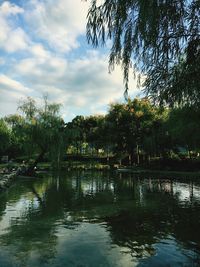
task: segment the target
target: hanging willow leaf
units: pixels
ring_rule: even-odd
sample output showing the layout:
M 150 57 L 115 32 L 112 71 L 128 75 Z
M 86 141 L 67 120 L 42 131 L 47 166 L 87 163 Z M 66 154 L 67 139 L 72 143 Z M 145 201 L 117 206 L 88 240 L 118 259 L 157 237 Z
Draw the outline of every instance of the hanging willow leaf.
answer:
M 158 0 L 102 0 L 101 3 L 97 0 L 92 0 L 87 18 L 87 38 L 89 43 L 96 47 L 100 45 L 105 45 L 107 40 L 111 40 L 112 44 L 109 62 L 109 70 L 112 71 L 117 64 L 122 65 L 124 75 L 125 95 L 128 91 L 129 75 L 129 69 L 134 67 L 134 73 L 147 78 L 145 83 L 142 84 L 144 91 L 156 101 L 160 103 L 168 103 L 172 105 L 173 103 L 199 104 L 199 78 L 193 75 L 199 75 L 199 54 L 200 48 L 199 44 L 200 38 L 200 0 Z M 178 78 L 182 79 L 185 74 L 190 81 L 190 84 L 177 81 Z M 179 67 L 180 67 L 178 77 L 176 74 Z M 171 75 L 176 76 L 172 80 Z M 183 62 L 184 57 L 188 59 Z M 182 86 L 178 90 L 177 86 Z

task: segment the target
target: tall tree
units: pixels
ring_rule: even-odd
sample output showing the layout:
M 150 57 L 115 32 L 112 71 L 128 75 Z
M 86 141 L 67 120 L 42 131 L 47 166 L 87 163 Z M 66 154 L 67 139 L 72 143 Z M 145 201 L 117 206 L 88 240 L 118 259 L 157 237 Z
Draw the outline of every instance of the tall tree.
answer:
M 150 149 L 146 150 L 145 141 L 152 134 L 152 130 L 154 123 L 156 119 L 157 109 L 146 99 L 137 99 L 131 100 L 129 99 L 127 104 L 113 104 L 110 109 L 108 115 L 105 119 L 110 123 L 106 125 L 111 128 L 110 129 L 111 138 L 110 138 L 115 145 L 115 153 L 121 153 L 124 155 L 129 154 L 130 159 L 136 156 L 136 161 L 138 165 L 140 162 L 140 151 L 149 152 Z
M 27 98 L 19 107 L 25 116 L 25 122 L 22 129 L 26 138 L 24 143 L 30 150 L 31 154 L 38 153 L 38 156 L 33 163 L 29 168 L 28 173 L 32 173 L 34 168 L 38 162 L 42 160 L 45 154 L 48 153 L 52 157 L 52 161 L 58 166 L 60 162 L 61 153 L 65 147 L 64 139 L 66 134 L 64 130 L 64 122 L 60 116 L 59 112 L 60 108 L 60 104 L 51 103 L 50 104 L 46 98 L 44 98 L 44 105 L 40 108 L 37 107 L 35 101 L 31 98 Z
M 98 115 L 94 115 L 96 116 L 90 116 L 85 118 L 84 125 L 86 140 L 92 149 L 92 150 L 95 149 L 98 155 L 98 150 L 104 146 L 104 136 L 102 136 L 102 131 L 104 120 L 104 116 Z
M 200 126 L 199 122 L 200 116 L 200 110 L 196 110 L 196 108 L 192 107 L 185 107 L 181 109 L 179 108 L 174 109 L 170 112 L 168 122 L 167 121 L 168 130 L 172 138 L 174 145 L 174 146 L 179 146 L 188 149 L 188 152 L 193 151 L 199 152 L 200 148 Z
M 0 119 L 0 156 L 2 156 L 5 152 L 6 154 L 7 150 L 9 147 L 11 143 L 11 133 L 5 121 L 6 120 Z
M 67 129 L 69 133 L 69 141 L 72 146 L 76 148 L 76 153 L 78 154 L 82 152 L 82 145 L 85 140 L 84 127 L 84 116 L 79 116 L 79 115 L 75 117 L 71 122 L 67 123 Z
M 15 115 L 9 115 L 4 118 L 6 123 L 7 123 L 9 130 L 10 128 L 11 138 L 11 143 L 9 149 L 7 150 L 10 157 L 14 158 L 17 156 L 24 154 L 26 151 L 27 146 L 24 146 L 24 143 L 26 139 L 25 132 L 21 129 L 24 129 L 25 121 L 24 117 L 21 116 L 17 114 L 13 114 Z

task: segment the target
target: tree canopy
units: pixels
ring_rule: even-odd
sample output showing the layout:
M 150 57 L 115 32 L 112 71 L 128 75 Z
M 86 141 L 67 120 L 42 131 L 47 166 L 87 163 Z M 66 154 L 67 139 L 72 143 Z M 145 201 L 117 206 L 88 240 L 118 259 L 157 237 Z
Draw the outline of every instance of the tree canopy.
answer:
M 11 115 L 6 117 L 4 124 L 9 126 L 10 131 L 13 142 L 12 146 L 10 146 L 10 151 L 16 151 L 25 156 L 31 161 L 29 169 L 27 173 L 32 173 L 34 168 L 38 162 L 42 160 L 45 154 L 47 155 L 55 166 L 59 165 L 61 156 L 66 148 L 66 139 L 65 124 L 63 120 L 60 115 L 60 105 L 55 103 L 49 103 L 47 97 L 44 97 L 44 101 L 43 106 L 39 107 L 36 102 L 33 98 L 28 97 L 20 103 L 18 108 L 23 114 L 22 116 L 18 115 Z M 0 132 L 4 132 L 0 128 Z M 35 156 L 37 158 L 34 160 Z
M 0 119 L 0 156 L 8 155 L 10 159 L 30 159 L 30 175 L 35 165 L 43 160 L 52 162 L 52 166 L 56 168 L 60 166 L 62 159 L 70 159 L 97 158 L 110 163 L 117 162 L 132 164 L 148 164 L 159 159 L 163 160 L 174 159 L 178 160 L 192 158 L 198 159 L 200 155 L 200 128 L 199 124 L 200 110 L 193 107 L 172 108 L 156 106 L 146 98 L 141 98 L 129 99 L 125 102 L 110 104 L 108 111 L 105 115 L 77 116 L 70 122 L 65 123 L 59 113 L 59 105 L 45 101 L 43 105 L 39 107 L 31 97 L 22 102 L 19 107 L 24 115 L 11 115 L 4 118 Z
M 199 84 L 200 58 L 200 0 L 158 0 L 114 0 L 102 0 L 104 1 L 92 0 L 87 19 L 87 34 L 88 42 L 94 46 L 105 45 L 107 40 L 111 40 L 112 46 L 110 52 L 109 67 L 112 70 L 116 64 L 121 64 L 124 72 L 124 78 L 126 94 L 128 90 L 129 73 L 131 66 L 136 74 L 139 73 L 138 78 L 139 82 L 141 76 L 146 78 L 143 87 L 146 93 L 159 103 L 180 104 L 199 104 L 200 94 Z
M 0 119 L 0 155 L 3 154 L 4 151 L 6 151 L 10 144 L 11 140 L 11 133 L 4 120 L 2 119 Z

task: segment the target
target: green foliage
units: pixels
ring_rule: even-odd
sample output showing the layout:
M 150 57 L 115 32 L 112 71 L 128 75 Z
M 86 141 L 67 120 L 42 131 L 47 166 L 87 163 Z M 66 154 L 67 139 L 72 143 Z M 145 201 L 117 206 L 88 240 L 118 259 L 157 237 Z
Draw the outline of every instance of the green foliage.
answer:
M 107 40 L 111 40 L 112 44 L 109 63 L 111 71 L 116 64 L 121 64 L 124 71 L 124 77 L 126 93 L 128 89 L 129 69 L 132 67 L 135 73 L 139 73 L 139 81 L 141 75 L 147 78 L 144 85 L 146 93 L 161 103 L 166 102 L 172 104 L 175 102 L 199 104 L 199 77 L 200 55 L 200 2 L 197 0 L 184 1 L 184 0 L 177 1 L 171 0 L 167 1 L 163 0 L 159 1 L 155 0 L 120 0 L 116 1 L 110 0 L 105 0 L 101 1 L 93 0 L 91 3 L 87 19 L 87 34 L 88 42 L 94 46 L 105 45 Z M 183 77 L 186 82 L 182 82 Z
M 91 146 L 97 150 L 103 147 L 104 147 L 105 142 L 104 141 L 105 136 L 103 133 L 103 125 L 105 120 L 104 116 L 97 115 L 99 116 L 90 116 L 85 118 L 84 126 L 86 131 L 86 141 L 91 144 Z
M 78 116 L 68 124 L 68 131 L 72 131 L 73 133 L 71 140 L 71 146 L 77 147 L 76 151 L 80 154 L 83 149 L 83 145 L 88 143 L 88 147 L 93 154 L 93 149 L 95 149 L 97 155 L 101 151 L 108 157 L 114 154 L 119 159 L 124 157 L 127 155 L 131 155 L 133 159 L 137 153 L 139 158 L 139 154 L 157 154 L 162 151 L 161 147 L 165 139 L 165 133 L 164 124 L 167 117 L 167 111 L 161 109 L 152 105 L 146 98 L 142 99 L 137 99 L 131 100 L 129 99 L 127 103 L 119 103 L 111 104 L 107 116 L 90 116 L 88 117 Z
M 0 119 L 0 156 L 4 154 L 6 152 L 9 147 L 11 143 L 11 133 L 5 121 L 6 120 Z
M 64 129 L 65 125 L 63 120 L 60 116 L 59 112 L 60 108 L 60 105 L 48 102 L 47 98 L 44 98 L 44 105 L 41 107 L 37 107 L 34 99 L 29 97 L 19 105 L 19 109 L 23 114 L 25 116 L 16 115 L 12 115 L 5 118 L 11 130 L 13 143 L 21 149 L 21 153 L 27 154 L 29 158 L 34 158 L 34 156 L 38 154 L 42 157 L 47 153 L 52 160 L 54 164 L 58 165 L 61 157 L 65 149 L 66 145 L 65 143 L 67 138 L 66 137 L 67 134 Z M 11 148 L 14 150 L 14 147 Z
M 168 124 L 167 126 L 175 144 L 185 147 L 188 150 L 199 150 L 200 148 L 200 126 L 199 122 L 200 114 L 200 110 L 193 107 L 185 107 L 181 109 L 173 109 L 170 113 L 169 119 L 167 123 Z
M 83 128 L 84 118 L 83 116 L 76 116 L 72 121 L 67 124 L 67 128 L 69 135 L 69 140 L 70 144 L 76 148 L 76 152 L 78 155 L 79 151 L 81 153 L 82 144 L 84 141 L 84 132 Z
M 24 152 L 24 144 L 26 137 L 24 131 L 25 120 L 22 116 L 15 114 L 14 115 L 10 115 L 4 118 L 10 130 L 11 134 L 11 143 L 9 147 L 8 152 L 9 156 L 13 158 L 14 157 L 18 156 L 22 153 Z
M 72 135 L 71 142 L 71 147 L 78 145 L 78 153 L 93 153 L 94 148 L 97 155 L 100 150 L 106 156 L 113 156 L 119 160 L 129 156 L 129 163 L 136 163 L 147 162 L 152 158 L 183 158 L 182 151 L 186 151 L 185 156 L 198 155 L 200 144 L 200 137 L 199 121 L 200 115 L 199 110 L 192 107 L 176 108 L 177 109 L 164 108 L 154 105 L 146 98 L 141 99 L 130 99 L 125 103 L 119 103 L 111 104 L 108 113 L 104 116 L 88 116 L 90 117 L 77 116 L 72 122 L 68 124 L 69 130 L 73 130 L 76 134 Z
M 12 157 L 16 155 L 22 155 L 29 159 L 35 159 L 39 162 L 45 154 L 48 159 L 51 159 L 54 166 L 58 166 L 62 157 L 67 151 L 73 154 L 97 157 L 101 156 L 108 162 L 111 156 L 120 161 L 124 159 L 130 164 L 137 163 L 148 163 L 151 158 L 162 158 L 164 159 L 173 158 L 193 157 L 198 158 L 200 150 L 200 126 L 199 122 L 200 114 L 200 109 L 186 106 L 181 108 L 161 108 L 153 104 L 146 98 L 129 100 L 124 103 L 115 103 L 110 105 L 108 112 L 105 116 L 101 115 L 95 115 L 86 117 L 82 116 L 77 116 L 70 122 L 65 124 L 59 114 L 59 105 L 49 103 L 46 98 L 42 107 L 37 107 L 32 99 L 28 98 L 19 106 L 25 116 L 16 115 L 12 115 L 0 120 L 0 151 L 1 155 L 6 153 Z
M 134 99 L 133 101 L 129 100 L 127 104 L 117 104 L 111 105 L 111 107 L 108 115 L 108 119 L 110 122 L 111 127 L 113 127 L 113 140 L 116 140 L 116 150 L 120 150 L 128 153 L 133 154 L 137 146 L 141 147 L 144 142 L 144 140 L 149 134 L 153 125 L 153 123 L 156 118 L 156 114 L 157 110 L 153 107 L 147 99 Z

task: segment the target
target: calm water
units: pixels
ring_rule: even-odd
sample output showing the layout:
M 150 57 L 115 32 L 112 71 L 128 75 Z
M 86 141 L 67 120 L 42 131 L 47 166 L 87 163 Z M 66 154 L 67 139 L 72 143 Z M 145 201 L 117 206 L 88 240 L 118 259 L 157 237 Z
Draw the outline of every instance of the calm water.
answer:
M 48 175 L 41 179 L 22 179 L 18 181 L 6 192 L 0 194 L 0 267 L 7 267 L 75 267 L 103 267 L 112 266 L 121 267 L 148 266 L 152 267 L 187 266 L 200 266 L 200 185 L 190 182 L 173 181 L 151 177 L 142 178 L 125 174 L 93 172 L 74 172 L 57 175 Z

